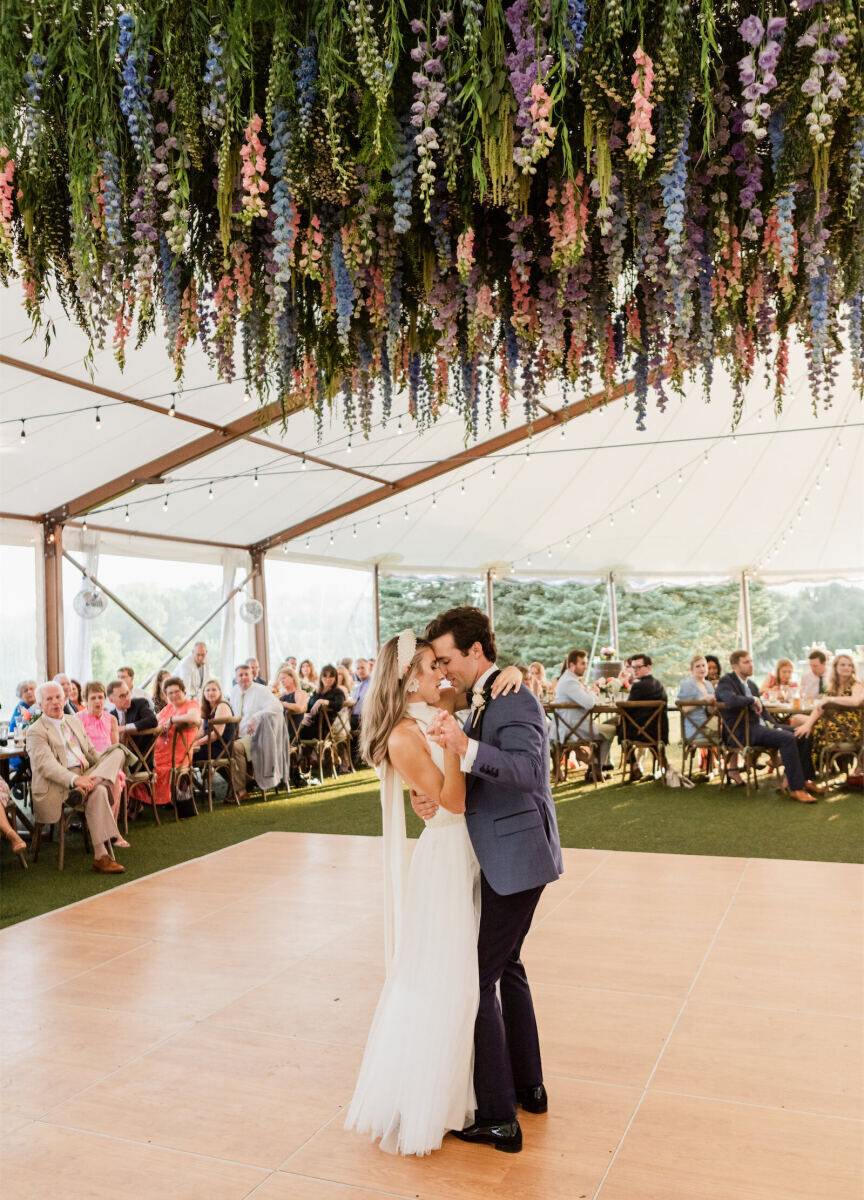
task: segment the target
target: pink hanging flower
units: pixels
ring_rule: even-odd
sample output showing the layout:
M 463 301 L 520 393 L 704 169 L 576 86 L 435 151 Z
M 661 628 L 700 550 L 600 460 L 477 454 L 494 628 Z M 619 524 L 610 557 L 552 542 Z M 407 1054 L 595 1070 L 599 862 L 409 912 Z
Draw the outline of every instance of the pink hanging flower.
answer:
M 458 274 L 463 284 L 467 284 L 471 269 L 475 261 L 473 250 L 475 234 L 473 229 L 469 228 L 459 235 L 457 242 L 456 257 Z
M 11 157 L 9 149 L 5 146 L 0 146 L 0 257 L 12 258 L 12 222 L 14 189 L 13 185 L 15 166 L 15 160 Z
M 247 224 L 257 217 L 266 218 L 267 208 L 263 197 L 269 190 L 269 184 L 263 177 L 266 170 L 264 146 L 259 137 L 262 124 L 262 118 L 255 113 L 245 129 L 245 142 L 240 151 L 242 162 L 241 170 L 243 191 L 241 202 L 242 207 L 241 220 Z
M 655 137 L 651 128 L 651 118 L 654 106 L 648 101 L 653 88 L 654 74 L 652 60 L 639 45 L 633 55 L 637 68 L 631 77 L 631 83 L 634 88 L 633 107 L 629 122 L 630 128 L 627 138 L 628 146 L 625 154 L 635 165 L 641 178 L 649 159 L 654 155 Z

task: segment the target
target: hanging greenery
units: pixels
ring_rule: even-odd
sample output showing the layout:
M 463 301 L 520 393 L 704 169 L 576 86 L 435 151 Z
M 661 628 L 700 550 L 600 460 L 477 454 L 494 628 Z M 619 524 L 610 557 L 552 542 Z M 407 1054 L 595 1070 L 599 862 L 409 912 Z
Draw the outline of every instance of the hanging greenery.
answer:
M 164 334 L 180 388 L 189 345 L 199 340 L 222 379 L 243 375 L 259 396 L 316 407 L 339 402 L 346 425 L 368 428 L 377 402 L 386 418 L 394 389 L 405 389 L 419 427 L 434 421 L 443 401 L 461 408 L 470 433 L 493 408 L 520 404 L 530 422 L 549 382 L 586 394 L 634 379 L 637 425 L 643 429 L 652 380 L 660 406 L 688 371 L 701 370 L 708 392 L 715 361 L 726 365 L 739 395 L 761 363 L 781 404 L 791 336 L 805 344 L 814 404 L 830 404 L 838 354 L 850 346 L 857 387 L 864 389 L 862 322 L 864 283 L 864 37 L 857 0 L 487 0 L 292 0 L 142 0 L 125 6 L 96 0 L 5 0 L 0 32 L 0 279 L 21 281 L 26 309 L 37 326 L 52 292 L 98 348 L 110 343 L 122 365 L 129 338 Z

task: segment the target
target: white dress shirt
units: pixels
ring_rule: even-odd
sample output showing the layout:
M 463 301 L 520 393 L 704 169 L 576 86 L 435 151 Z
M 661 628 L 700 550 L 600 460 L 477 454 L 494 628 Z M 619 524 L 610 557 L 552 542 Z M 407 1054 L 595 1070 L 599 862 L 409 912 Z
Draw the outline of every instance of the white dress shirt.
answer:
M 72 770 L 70 777 L 70 786 L 77 786 L 77 773 L 87 768 L 87 760 L 80 747 L 73 748 L 70 739 L 74 741 L 71 731 L 64 718 L 52 718 L 43 714 L 42 719 L 48 721 L 58 729 L 63 740 L 66 753 L 66 766 Z
M 467 749 L 460 759 L 460 767 L 463 773 L 467 774 L 472 770 L 478 750 L 479 739 L 469 737 Z M 475 693 L 482 693 L 490 676 L 499 669 L 494 664 L 477 678 L 471 690 L 472 698 Z

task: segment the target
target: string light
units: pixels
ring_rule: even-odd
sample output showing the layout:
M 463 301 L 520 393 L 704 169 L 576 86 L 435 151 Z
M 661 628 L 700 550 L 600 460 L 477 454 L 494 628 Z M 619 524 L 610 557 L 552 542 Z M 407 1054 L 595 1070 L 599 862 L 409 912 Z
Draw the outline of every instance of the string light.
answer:
M 282 543 L 281 548 L 283 555 L 287 555 L 289 552 L 289 545 L 287 541 Z M 307 548 L 308 546 L 308 538 L 307 540 Z
M 87 522 L 86 515 L 85 515 L 82 520 L 82 530 L 85 531 L 87 530 Z
M 569 535 L 568 535 L 565 541 L 565 548 L 566 550 L 570 550 L 571 546 L 571 539 Z
M 529 555 L 526 561 L 526 565 L 529 569 L 532 565 L 532 559 Z
M 707 447 L 703 453 L 703 463 L 707 466 L 709 459 Z
M 23 418 L 21 421 L 20 443 L 23 444 L 26 442 L 26 436 L 25 421 Z
M 301 470 L 306 472 L 307 466 L 306 457 L 304 453 L 301 458 Z
M 632 500 L 630 503 L 629 510 L 631 514 L 635 514 L 635 504 Z
M 610 527 L 614 527 L 615 522 L 614 519 L 614 514 L 610 514 L 609 521 Z
M 244 403 L 249 403 L 251 399 L 251 395 L 248 387 L 244 389 L 243 400 Z
M 660 489 L 659 484 L 655 486 L 655 497 L 658 499 L 662 498 L 661 497 L 661 493 Z
M 310 538 L 307 534 L 307 536 L 305 540 L 305 547 L 307 550 L 310 549 Z M 287 542 L 283 544 L 287 547 Z
M 586 538 L 590 539 L 592 535 L 591 534 L 591 530 L 589 526 L 586 531 Z
M 407 522 L 409 519 L 409 514 L 407 504 L 404 509 L 404 520 Z
M 253 481 L 253 486 L 257 488 L 259 485 L 258 469 L 256 468 L 254 472 Z
M 329 536 L 329 545 L 333 546 L 334 542 L 334 535 L 332 529 Z
M 566 424 L 562 422 L 560 432 L 560 436 L 562 440 L 566 440 Z
M 212 482 L 211 482 L 209 487 L 208 494 L 208 500 L 212 502 L 214 498 L 214 494 Z
M 352 536 L 356 541 L 357 535 L 357 528 L 355 523 L 353 526 L 352 532 Z
M 551 547 L 550 547 L 547 552 L 547 556 L 550 560 L 552 557 L 553 552 Z
M 491 471 L 491 478 L 495 480 L 496 474 L 496 464 L 493 460 Z
M 164 497 L 163 506 L 162 505 L 163 512 L 167 512 L 168 508 L 168 494 L 166 493 Z
M 128 505 L 127 505 L 124 518 L 125 522 L 128 523 L 130 522 L 130 517 Z
M 170 404 L 167 413 L 168 416 L 172 418 L 176 416 L 176 395 L 172 391 L 171 395 Z
M 97 430 L 101 430 L 101 424 L 102 424 L 100 415 L 99 406 L 97 406 L 95 410 L 95 423 Z
M 432 500 L 432 507 L 433 509 L 437 507 L 437 498 L 435 493 L 433 493 Z
M 349 437 L 346 448 L 346 452 L 349 456 L 352 451 L 352 443 L 350 435 Z
M 403 428 L 401 418 L 400 418 L 397 425 L 397 436 L 401 436 L 403 432 Z
M 465 482 L 463 478 L 460 482 L 460 495 L 464 495 L 465 493 Z
M 380 515 L 379 515 L 376 520 L 376 529 L 380 529 L 381 527 L 381 519 Z
M 683 474 L 680 468 L 677 474 L 677 481 L 679 485 L 683 483 Z

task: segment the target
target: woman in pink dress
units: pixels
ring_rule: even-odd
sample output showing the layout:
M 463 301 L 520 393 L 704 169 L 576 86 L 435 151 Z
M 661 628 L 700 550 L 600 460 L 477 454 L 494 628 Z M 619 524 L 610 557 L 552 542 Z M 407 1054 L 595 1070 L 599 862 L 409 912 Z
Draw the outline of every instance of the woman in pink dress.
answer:
M 105 711 L 106 689 L 102 683 L 93 681 L 87 683 L 84 689 L 84 708 L 78 715 L 86 733 L 96 751 L 100 753 L 119 742 L 118 722 L 114 715 Z M 112 808 L 115 821 L 118 817 L 125 777 L 124 772 L 118 771 L 112 793 Z M 122 848 L 130 845 L 121 837 L 114 840 L 114 844 Z
M 163 681 L 162 690 L 167 702 L 158 714 L 158 732 L 154 749 L 154 765 L 156 772 L 155 803 L 161 805 L 170 803 L 170 789 L 171 769 L 191 763 L 196 733 L 202 723 L 200 709 L 195 700 L 187 699 L 183 680 L 175 676 L 170 676 Z M 172 763 L 172 747 L 175 727 L 179 728 Z

